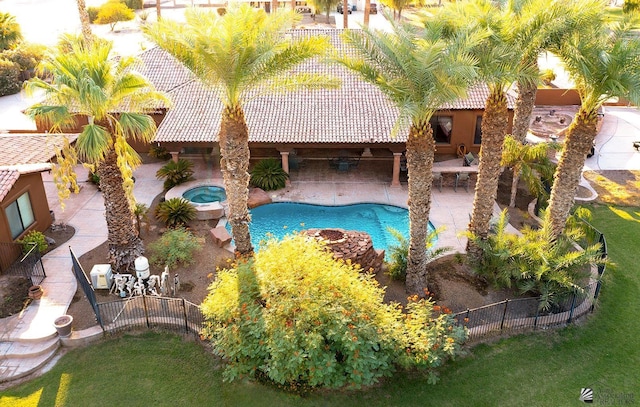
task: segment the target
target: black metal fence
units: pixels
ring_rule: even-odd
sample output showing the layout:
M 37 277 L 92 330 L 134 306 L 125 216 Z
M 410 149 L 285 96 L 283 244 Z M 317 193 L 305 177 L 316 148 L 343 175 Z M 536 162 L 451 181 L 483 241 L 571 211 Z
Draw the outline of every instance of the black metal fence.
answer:
M 589 284 L 584 288 L 582 293 L 575 293 L 546 312 L 541 311 L 539 297 L 512 299 L 457 313 L 455 317 L 457 323 L 465 325 L 469 331 L 469 339 L 473 340 L 486 336 L 526 329 L 541 329 L 570 324 L 579 318 L 593 311 L 599 295 L 602 283 L 600 278 L 605 272 L 606 265 L 592 266 L 592 274 Z M 585 240 L 582 244 L 600 243 L 601 258 L 607 258 L 607 246 L 605 237 L 601 232 L 585 221 L 589 231 Z
M 21 276 L 29 279 L 32 285 L 40 285 L 46 276 L 40 253 L 34 242 L 27 253 L 23 255 L 23 245 L 18 243 L 0 242 L 0 265 L 3 274 L 17 276 Z
M 74 273 L 94 311 L 98 323 L 104 332 L 113 333 L 124 330 L 134 328 L 165 329 L 174 332 L 200 334 L 204 321 L 204 316 L 198 306 L 181 298 L 162 297 L 149 295 L 136 296 L 103 303 L 97 303 L 94 288 L 70 247 Z
M 202 312 L 198 306 L 182 298 L 176 298 L 142 295 L 104 303 L 97 304 L 102 320 L 102 327 L 105 332 L 113 333 L 124 330 L 134 328 L 163 329 L 185 334 L 191 333 L 198 334 L 202 331 L 204 319 Z

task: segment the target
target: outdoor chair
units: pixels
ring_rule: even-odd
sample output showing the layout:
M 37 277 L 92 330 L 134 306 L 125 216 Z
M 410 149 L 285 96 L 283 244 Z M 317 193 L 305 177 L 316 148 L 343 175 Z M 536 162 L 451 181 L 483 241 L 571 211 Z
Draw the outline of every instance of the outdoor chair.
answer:
M 438 172 L 434 172 L 433 175 L 433 181 L 434 185 L 437 181 L 439 183 L 438 186 L 438 188 L 440 192 L 442 191 L 443 179 L 442 173 Z
M 463 160 L 463 166 L 470 166 L 476 163 L 477 158 L 476 158 L 472 152 L 468 152 L 470 153 L 465 154 Z
M 457 188 L 459 184 L 459 183 L 466 182 L 465 187 L 465 191 L 468 192 L 469 188 L 470 177 L 469 173 L 463 172 L 458 172 L 457 174 L 456 172 L 456 177 L 454 187 L 454 191 L 457 192 Z

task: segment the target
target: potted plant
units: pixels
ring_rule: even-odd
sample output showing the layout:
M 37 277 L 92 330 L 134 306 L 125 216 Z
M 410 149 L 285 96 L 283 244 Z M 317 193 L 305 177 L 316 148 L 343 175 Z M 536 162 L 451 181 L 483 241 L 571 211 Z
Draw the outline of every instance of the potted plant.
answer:
M 34 285 L 29 288 L 28 293 L 29 298 L 33 299 L 34 300 L 38 300 L 42 297 L 43 293 L 42 287 L 39 285 Z
M 57 332 L 60 337 L 66 337 L 70 336 L 72 327 L 73 317 L 70 315 L 63 315 L 59 317 L 54 321 L 54 326 Z

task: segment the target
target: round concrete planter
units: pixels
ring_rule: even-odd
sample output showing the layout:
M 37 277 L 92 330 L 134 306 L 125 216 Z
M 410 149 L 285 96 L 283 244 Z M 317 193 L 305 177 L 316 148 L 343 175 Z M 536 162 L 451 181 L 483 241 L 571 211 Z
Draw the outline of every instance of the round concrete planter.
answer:
M 28 293 L 29 298 L 36 300 L 38 300 L 42 297 L 43 293 L 42 287 L 39 285 L 34 285 L 29 288 Z
M 73 317 L 69 315 L 64 315 L 57 318 L 54 322 L 54 327 L 56 328 L 57 332 L 60 337 L 66 337 L 70 336 L 72 327 Z

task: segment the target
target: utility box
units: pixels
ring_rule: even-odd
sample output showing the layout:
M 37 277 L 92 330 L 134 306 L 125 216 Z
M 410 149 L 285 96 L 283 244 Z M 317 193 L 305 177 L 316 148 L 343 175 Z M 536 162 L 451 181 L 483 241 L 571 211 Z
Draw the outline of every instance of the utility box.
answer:
M 139 256 L 134 260 L 134 264 L 137 278 L 146 279 L 148 279 L 150 275 L 149 264 L 149 263 L 147 258 L 143 256 Z
M 95 264 L 90 273 L 92 285 L 93 285 L 95 289 L 110 289 L 113 281 L 112 275 L 111 264 Z

